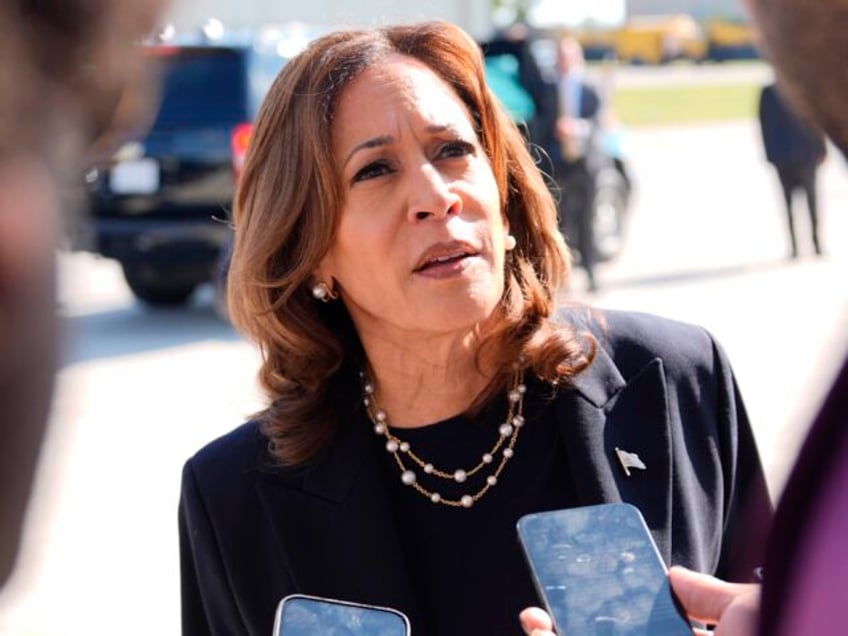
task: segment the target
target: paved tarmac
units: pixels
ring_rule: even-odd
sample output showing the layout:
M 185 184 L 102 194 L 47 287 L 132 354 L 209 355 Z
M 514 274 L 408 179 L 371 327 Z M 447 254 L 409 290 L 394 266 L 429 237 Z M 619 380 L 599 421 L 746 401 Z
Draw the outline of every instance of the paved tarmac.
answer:
M 643 87 L 682 84 L 726 85 L 739 84 L 763 84 L 774 78 L 771 66 L 761 60 L 718 63 L 695 64 L 688 62 L 676 62 L 662 66 L 634 65 L 611 63 L 592 63 L 587 66 L 587 73 L 590 78 L 597 80 L 612 72 L 616 87 Z
M 78 253 L 61 257 L 61 310 L 66 319 L 67 357 L 60 373 L 51 427 L 27 524 L 27 537 L 17 575 L 0 596 L 0 634 L 20 636 L 175 634 L 179 632 L 179 593 L 176 512 L 181 463 L 205 442 L 237 425 L 262 402 L 253 382 L 257 354 L 214 316 L 208 289 L 184 312 L 147 311 L 132 300 L 114 263 Z M 783 214 L 776 179 L 763 161 L 754 121 L 728 124 L 630 131 L 628 150 L 637 186 L 625 252 L 600 271 L 601 293 L 586 296 L 582 272 L 576 271 L 570 297 L 598 305 L 647 311 L 704 325 L 721 340 L 733 364 L 759 440 L 773 493 L 779 491 L 798 442 L 847 345 L 844 326 L 848 311 L 848 175 L 844 161 L 831 151 L 820 180 L 826 256 L 788 261 Z

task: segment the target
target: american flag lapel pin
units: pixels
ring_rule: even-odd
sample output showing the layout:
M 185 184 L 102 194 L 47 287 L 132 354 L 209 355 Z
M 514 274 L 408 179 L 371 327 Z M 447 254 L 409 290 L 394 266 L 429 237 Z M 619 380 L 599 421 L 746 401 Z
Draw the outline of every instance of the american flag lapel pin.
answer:
M 631 469 L 646 470 L 646 466 L 637 453 L 633 453 L 620 449 L 616 446 L 615 451 L 618 458 L 627 477 L 631 477 Z

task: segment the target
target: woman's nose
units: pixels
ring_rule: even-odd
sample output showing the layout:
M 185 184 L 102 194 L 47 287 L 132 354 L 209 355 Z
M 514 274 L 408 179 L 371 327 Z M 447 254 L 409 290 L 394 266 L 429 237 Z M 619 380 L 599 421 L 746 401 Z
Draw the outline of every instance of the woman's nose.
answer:
M 458 214 L 462 209 L 462 201 L 460 196 L 452 190 L 449 183 L 441 173 L 431 163 L 425 163 L 411 175 L 411 182 L 409 186 L 409 196 L 408 215 L 410 221 L 421 221 L 430 218 L 442 218 L 452 214 Z

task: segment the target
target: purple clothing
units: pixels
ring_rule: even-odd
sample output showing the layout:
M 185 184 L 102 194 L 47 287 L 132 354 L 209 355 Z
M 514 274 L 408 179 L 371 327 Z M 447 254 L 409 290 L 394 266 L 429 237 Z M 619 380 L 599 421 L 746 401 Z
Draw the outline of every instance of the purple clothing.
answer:
M 848 435 L 843 440 L 837 456 L 843 458 L 827 476 L 817 500 L 808 530 L 800 546 L 800 558 L 792 587 L 793 593 L 786 601 L 787 607 L 781 634 L 821 634 L 834 633 L 834 629 L 844 621 L 844 607 L 848 594 L 848 553 L 845 548 L 848 537 L 848 461 Z
M 844 609 L 848 587 L 848 554 L 845 547 L 848 534 L 848 358 L 845 363 L 809 432 L 778 507 L 767 551 L 762 595 L 760 636 L 823 634 L 832 633 L 844 624 Z

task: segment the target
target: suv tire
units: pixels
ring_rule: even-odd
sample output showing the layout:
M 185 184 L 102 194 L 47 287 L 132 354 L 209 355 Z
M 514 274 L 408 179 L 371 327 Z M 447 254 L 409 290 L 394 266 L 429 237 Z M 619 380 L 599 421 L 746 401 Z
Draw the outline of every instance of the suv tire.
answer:
M 199 283 L 182 281 L 166 267 L 148 262 L 123 262 L 122 266 L 124 277 L 130 289 L 136 298 L 148 305 L 160 307 L 169 306 L 177 306 L 185 304 Z
M 628 205 L 629 185 L 626 179 L 616 167 L 612 166 L 601 169 L 596 176 L 593 215 L 595 246 L 597 260 L 602 262 L 614 259 L 622 249 L 624 240 L 625 220 Z

